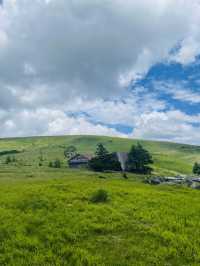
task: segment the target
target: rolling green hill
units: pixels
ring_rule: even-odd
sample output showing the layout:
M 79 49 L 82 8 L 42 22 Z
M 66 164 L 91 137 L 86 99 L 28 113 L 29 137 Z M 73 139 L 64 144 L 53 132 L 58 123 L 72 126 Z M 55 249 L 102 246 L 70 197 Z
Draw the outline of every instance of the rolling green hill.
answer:
M 38 137 L 26 138 L 4 139 L 0 139 L 0 151 L 16 150 L 23 151 L 15 156 L 20 163 L 20 167 L 26 166 L 34 168 L 38 166 L 38 159 L 42 154 L 44 161 L 44 166 L 47 166 L 49 161 L 58 158 L 62 160 L 64 166 L 66 166 L 66 162 L 63 155 L 64 150 L 68 145 L 75 145 L 80 153 L 94 153 L 96 146 L 99 142 L 103 143 L 109 151 L 128 151 L 132 144 L 136 143 L 138 140 L 108 137 L 90 136 L 63 136 L 59 137 Z M 145 141 L 140 140 L 139 142 L 152 153 L 154 160 L 154 172 L 160 174 L 175 174 L 179 173 L 186 174 L 191 174 L 193 163 L 196 161 L 200 161 L 200 147 L 190 145 L 178 144 L 167 142 Z M 5 160 L 5 156 L 0 156 L 1 161 Z
M 173 186 L 163 185 L 153 186 L 143 183 L 140 175 L 128 174 L 128 180 L 123 179 L 120 173 L 94 173 L 90 171 L 69 169 L 63 155 L 64 149 L 69 145 L 75 145 L 81 153 L 93 153 L 98 142 L 102 142 L 111 151 L 128 151 L 135 140 L 104 137 L 78 136 L 64 136 L 62 137 L 47 137 L 8 139 L 0 139 L 0 265 L 23 266 L 160 266 L 195 266 L 200 265 L 200 243 L 199 236 L 200 206 L 199 202 L 200 192 L 182 185 Z M 153 155 L 155 162 L 155 172 L 162 174 L 191 173 L 193 162 L 200 159 L 200 148 L 196 146 L 160 142 L 140 141 Z M 92 200 L 99 190 L 103 190 L 109 197 L 104 201 L 98 203 Z M 48 162 L 59 157 L 63 163 L 60 169 L 48 168 Z M 5 164 L 6 152 L 17 159 L 9 164 Z M 42 166 L 38 166 L 41 155 L 43 159 Z

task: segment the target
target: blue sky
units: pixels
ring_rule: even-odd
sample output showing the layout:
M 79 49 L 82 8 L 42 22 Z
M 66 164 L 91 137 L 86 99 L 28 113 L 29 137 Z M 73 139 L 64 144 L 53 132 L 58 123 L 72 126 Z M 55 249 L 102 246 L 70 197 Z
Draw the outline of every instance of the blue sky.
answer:
M 191 64 L 184 66 L 179 63 L 167 63 L 169 64 L 161 63 L 157 64 L 150 69 L 146 76 L 134 84 L 133 88 L 139 86 L 143 86 L 147 88 L 151 92 L 155 91 L 157 95 L 158 99 L 164 100 L 168 104 L 168 108 L 172 108 L 180 110 L 184 112 L 189 115 L 194 115 L 200 113 L 200 108 L 199 101 L 195 101 L 195 96 L 194 101 L 190 100 L 186 97 L 178 98 L 172 96 L 175 96 L 166 89 L 168 88 L 162 89 L 159 88 L 163 86 L 171 87 L 174 92 L 175 93 L 178 88 L 182 91 L 187 91 L 187 93 L 199 95 L 200 91 L 200 71 L 199 58 L 197 57 L 195 61 Z
M 16 0 L 6 0 L 0 7 L 0 118 L 1 128 L 0 137 L 43 135 L 79 134 L 104 135 L 200 144 L 200 136 L 198 132 L 200 128 L 200 71 L 200 5 L 199 0 L 142 0 L 138 1 L 124 0 L 93 1 L 69 0 L 38 0 L 34 1 Z

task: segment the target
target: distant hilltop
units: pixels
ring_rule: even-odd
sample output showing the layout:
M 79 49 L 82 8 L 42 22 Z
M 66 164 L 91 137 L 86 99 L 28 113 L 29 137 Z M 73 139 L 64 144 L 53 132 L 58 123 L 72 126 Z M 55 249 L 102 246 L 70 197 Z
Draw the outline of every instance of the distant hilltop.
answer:
M 59 159 L 64 160 L 64 150 L 70 145 L 75 146 L 81 154 L 93 154 L 98 143 L 102 143 L 110 152 L 114 152 L 118 151 L 127 153 L 131 146 L 139 142 L 148 150 L 151 152 L 154 160 L 154 164 L 153 166 L 155 174 L 162 174 L 170 176 L 174 176 L 180 174 L 191 174 L 194 162 L 199 161 L 200 163 L 200 147 L 195 145 L 179 144 L 168 142 L 151 141 L 130 139 L 113 137 L 99 136 L 78 136 L 69 136 L 35 137 L 20 138 L 4 139 L 0 139 L 0 151 L 25 151 L 26 163 L 29 164 L 33 163 L 38 157 L 38 153 L 43 153 L 45 157 L 50 158 L 58 157 Z M 17 155 L 23 160 L 22 154 Z

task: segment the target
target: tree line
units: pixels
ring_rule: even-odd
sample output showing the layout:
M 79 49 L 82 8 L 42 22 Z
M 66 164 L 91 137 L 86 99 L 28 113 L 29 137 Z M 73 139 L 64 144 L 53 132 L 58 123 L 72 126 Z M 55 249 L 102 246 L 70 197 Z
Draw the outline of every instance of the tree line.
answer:
M 151 154 L 145 149 L 143 147 L 140 143 L 137 143 L 137 145 L 133 145 L 128 153 L 126 164 L 126 170 L 129 172 L 141 174 L 149 174 L 152 172 L 152 168 L 149 166 L 154 163 Z M 115 171 L 121 171 L 121 165 L 117 157 L 117 153 L 109 153 L 109 152 L 101 143 L 97 145 L 97 148 L 95 153 L 95 157 L 92 158 L 89 163 L 89 168 L 95 171 L 104 171 L 108 170 Z

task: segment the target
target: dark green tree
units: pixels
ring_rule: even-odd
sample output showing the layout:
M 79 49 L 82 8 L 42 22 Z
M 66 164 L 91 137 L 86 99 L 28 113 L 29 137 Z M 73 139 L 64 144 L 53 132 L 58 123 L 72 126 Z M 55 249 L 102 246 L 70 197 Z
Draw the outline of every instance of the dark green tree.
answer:
M 136 173 L 145 174 L 150 174 L 152 170 L 152 168 L 148 165 L 153 163 L 153 160 L 151 154 L 145 149 L 144 149 L 140 143 L 137 143 L 136 147 L 135 145 L 132 146 L 130 151 L 128 155 L 127 166 L 128 171 Z
M 99 172 L 108 170 L 113 171 L 119 171 L 121 170 L 121 166 L 119 162 L 115 153 L 109 153 L 105 147 L 101 143 L 97 145 L 96 153 L 95 151 L 96 156 L 90 160 L 89 165 L 90 168 L 95 171 L 99 171 Z
M 193 167 L 193 173 L 197 175 L 200 175 L 200 164 L 196 162 L 195 163 Z
M 102 143 L 99 143 L 97 146 L 96 152 L 95 153 L 97 158 L 102 159 L 108 158 L 107 157 L 109 154 L 108 150 L 104 147 Z
M 72 146 L 69 146 L 65 149 L 64 154 L 65 157 L 69 159 L 76 155 L 77 154 L 77 150 L 75 146 L 71 145 Z

